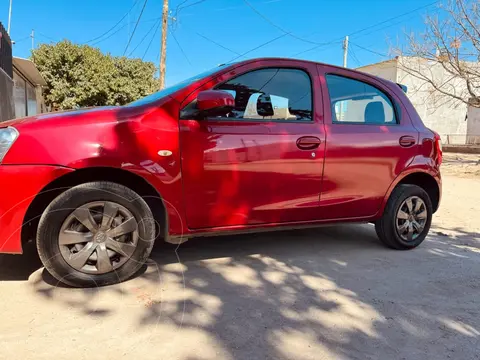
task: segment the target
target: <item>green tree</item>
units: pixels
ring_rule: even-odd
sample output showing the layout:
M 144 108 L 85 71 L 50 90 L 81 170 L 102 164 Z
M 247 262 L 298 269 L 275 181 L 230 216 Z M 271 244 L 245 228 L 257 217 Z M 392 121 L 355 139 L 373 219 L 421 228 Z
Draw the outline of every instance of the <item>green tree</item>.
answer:
M 55 44 L 42 44 L 32 52 L 32 58 L 40 72 L 47 82 L 47 88 L 43 90 L 46 104 L 58 109 L 70 109 L 78 107 L 113 105 L 123 105 L 147 95 L 157 90 L 158 85 L 155 76 L 156 69 L 154 64 L 150 62 L 144 62 L 139 59 L 130 59 L 123 57 L 114 57 L 109 54 L 103 54 L 98 48 L 94 48 L 87 45 L 76 45 L 67 40 L 64 40 Z

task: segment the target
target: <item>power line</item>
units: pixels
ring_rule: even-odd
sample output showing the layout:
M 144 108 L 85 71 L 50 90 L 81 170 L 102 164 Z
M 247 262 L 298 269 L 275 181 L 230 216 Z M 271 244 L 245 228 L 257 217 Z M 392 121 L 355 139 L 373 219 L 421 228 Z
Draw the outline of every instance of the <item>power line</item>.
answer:
M 178 17 L 179 12 L 184 9 L 192 6 L 197 5 L 206 1 L 207 0 L 199 0 L 193 3 L 182 6 L 184 4 L 190 0 L 184 0 L 176 7 L 175 12 L 175 17 Z
M 154 32 L 150 41 L 142 57 L 142 61 L 143 61 L 150 48 L 152 43 L 155 38 L 158 31 L 161 25 L 161 21 L 159 20 L 157 27 Z
M 317 49 L 328 45 L 334 45 L 343 43 L 343 37 L 326 43 L 325 44 L 316 46 L 312 48 L 302 51 L 299 52 L 292 55 L 290 56 L 292 57 L 296 57 L 303 54 Z
M 197 32 L 196 33 L 197 35 L 214 44 L 224 49 L 237 55 L 241 55 L 239 53 L 229 48 L 228 48 L 221 44 L 201 34 Z
M 40 36 L 55 42 L 57 42 L 57 40 L 42 33 L 38 32 L 37 31 L 37 35 L 41 35 Z M 30 35 L 27 37 L 29 38 L 32 36 Z
M 107 31 L 105 32 L 101 35 L 86 42 L 84 43 L 87 44 L 97 40 L 104 36 L 117 27 L 130 13 L 135 7 L 139 0 L 136 0 L 134 4 L 116 24 Z
M 361 65 L 361 64 L 358 58 L 355 53 L 353 48 L 350 48 L 350 52 L 349 53 L 354 61 L 357 63 L 358 67 L 362 66 Z M 351 41 L 350 44 L 352 44 Z
M 183 6 L 178 10 L 179 11 L 186 8 L 196 5 L 197 5 L 206 1 L 208 0 L 199 0 L 193 3 Z
M 287 36 L 289 34 L 283 34 L 268 41 L 247 51 L 228 61 L 229 63 L 234 61 L 256 50 L 273 42 L 279 39 Z
M 283 32 L 283 33 L 292 37 L 296 39 L 307 43 L 319 45 L 323 45 L 323 43 L 321 43 L 302 38 L 292 33 L 287 31 L 283 28 L 275 23 L 259 11 L 247 0 L 243 0 L 245 4 L 249 7 L 258 15 L 271 25 L 276 28 Z
M 185 58 L 189 64 L 191 67 L 192 65 L 192 64 L 186 54 L 184 50 L 180 44 L 173 31 L 172 30 L 171 34 L 182 53 Z
M 241 54 L 238 53 L 198 33 L 196 34 L 207 40 L 225 49 L 238 55 L 227 62 L 232 62 L 252 52 L 286 36 L 290 36 L 299 40 L 313 43 L 317 45 L 312 48 L 297 54 L 297 55 L 314 50 L 318 48 L 330 45 L 332 46 L 342 42 L 343 38 L 344 37 L 323 43 L 314 42 L 298 37 L 272 22 L 272 21 L 258 11 L 246 0 L 243 1 L 266 21 L 284 33 L 284 34 L 274 38 L 251 49 Z M 350 36 L 360 34 L 368 30 L 376 28 L 375 30 L 363 35 L 367 35 L 373 32 L 379 31 L 397 24 L 397 23 L 388 25 L 379 29 L 377 27 L 390 22 L 395 19 L 400 18 L 436 4 L 441 1 L 436 1 L 390 18 L 380 22 L 355 31 L 349 34 Z M 352 44 L 359 48 L 384 57 L 389 57 L 386 55 L 363 47 L 356 44 Z M 360 67 L 361 64 L 354 51 L 351 55 Z M 198 1 L 189 5 L 191 6 L 206 0 Z M 174 36 L 175 40 L 183 52 L 183 50 Z M 189 0 L 184 0 L 182 4 L 188 1 Z
M 119 28 L 114 32 L 112 33 L 108 36 L 104 38 L 90 44 L 92 46 L 94 46 L 100 43 L 109 39 L 125 28 L 125 27 L 129 25 L 130 23 Z
M 361 49 L 374 54 L 384 57 L 389 57 L 388 55 L 384 54 L 381 53 L 364 47 L 359 45 L 352 42 L 349 42 L 353 45 Z
M 364 33 L 358 36 L 355 37 L 358 38 L 386 29 L 404 22 L 411 19 L 415 17 L 416 16 L 411 16 L 404 20 L 398 21 L 383 27 L 375 29 L 366 33 Z M 352 44 L 362 49 L 373 53 L 384 57 L 388 57 L 391 55 L 387 55 L 376 52 L 372 50 L 367 47 L 362 47 L 357 44 Z M 432 13 L 438 12 L 439 9 L 432 11 Z
M 128 57 L 129 57 L 134 53 L 147 37 L 154 29 L 157 25 L 157 29 L 160 23 L 161 23 L 161 19 L 160 19 L 155 23 L 153 25 L 147 32 L 134 49 L 129 53 Z
M 438 3 L 440 0 L 431 3 L 417 8 L 410 11 L 396 16 L 383 21 L 350 33 L 350 36 L 355 35 L 378 26 L 389 22 L 393 20 L 410 14 Z M 280 28 L 284 34 L 274 38 L 251 49 L 235 57 L 227 62 L 232 62 L 246 55 L 288 35 L 293 35 L 282 28 Z M 297 56 L 304 53 L 314 50 L 318 48 L 330 45 L 332 46 L 342 42 L 343 37 L 324 43 L 318 44 L 315 47 L 305 50 L 291 56 Z M 269 19 L 264 17 L 263 14 L 261 16 L 270 23 L 273 24 Z M 189 0 L 184 0 L 176 9 L 184 3 Z M 243 0 L 247 3 L 249 1 Z M 380 30 L 379 28 L 374 31 Z M 383 53 L 381 56 L 385 56 Z M 250 5 L 251 9 L 253 7 Z M 273 26 L 277 27 L 276 25 Z
M 115 35 L 129 25 L 135 23 L 135 21 L 134 21 L 132 22 L 131 22 L 122 26 L 105 38 L 99 40 L 91 44 L 91 46 L 93 46 L 109 39 Z M 162 18 L 161 17 L 157 18 L 142 21 L 139 23 L 144 23 L 152 21 L 157 21 Z
M 128 48 L 135 33 L 141 18 L 143 14 L 145 8 L 147 4 L 148 0 L 145 0 L 142 8 L 132 33 L 130 37 L 126 47 L 122 56 L 124 56 Z
M 220 11 L 224 11 L 228 10 L 229 11 L 243 8 L 243 6 L 228 6 L 230 7 L 220 8 L 212 9 L 212 11 L 216 11 L 216 12 Z M 272 1 L 265 1 L 257 3 L 257 5 L 262 4 L 267 4 L 281 1 L 283 0 L 276 0 Z
M 354 35 L 373 28 L 380 25 L 384 24 L 401 17 L 414 13 L 418 11 L 436 4 L 440 2 L 440 0 L 438 0 L 423 6 L 417 8 L 407 12 L 401 14 L 383 21 L 370 26 L 354 32 L 350 34 L 350 36 Z
M 15 44 L 16 44 L 23 41 L 28 39 L 31 38 L 31 35 L 29 35 L 25 37 L 17 40 L 14 40 Z
M 394 26 L 405 22 L 416 17 L 415 15 L 413 16 L 411 16 L 406 19 L 401 20 L 380 28 L 375 29 L 371 31 L 355 37 L 357 38 L 362 37 L 386 29 Z M 439 9 L 435 10 L 433 10 L 432 13 L 435 13 L 439 11 Z
M 431 6 L 436 4 L 440 2 L 440 0 L 438 0 L 423 6 L 417 8 L 407 12 L 390 18 L 380 22 L 361 29 L 348 34 L 351 37 L 357 34 L 384 24 L 396 19 L 410 14 Z M 316 46 L 306 50 L 298 53 L 292 56 L 297 56 L 301 54 L 315 50 L 322 46 L 332 44 L 337 41 L 339 41 L 344 38 L 343 37 L 336 39 L 329 43 L 324 44 L 320 44 Z M 378 29 L 374 31 L 377 31 L 381 29 Z
M 335 43 L 340 42 L 343 38 L 336 39 L 329 42 L 323 43 L 314 42 L 298 37 L 293 34 L 289 33 L 285 30 L 271 21 L 271 20 L 262 14 L 251 5 L 248 0 L 244 0 L 245 3 L 260 16 L 263 18 L 273 26 L 285 33 L 295 38 L 303 41 L 310 42 L 316 44 L 316 46 L 301 52 L 295 54 L 292 56 L 297 56 L 302 54 L 308 52 L 312 51 L 320 47 L 334 44 Z M 397 18 L 405 16 L 438 3 L 440 0 L 431 3 L 420 7 L 410 11 L 396 16 L 375 24 L 356 31 L 349 34 L 351 36 L 373 28 L 386 23 Z
M 277 69 L 273 76 L 268 80 L 259 88 L 257 92 L 259 92 L 260 93 L 263 88 L 267 85 L 276 77 L 280 70 L 281 69 Z
M 179 6 L 178 4 L 175 10 L 175 17 L 177 17 L 179 10 L 183 4 L 184 4 L 190 0 L 183 0 L 180 4 L 179 2 Z

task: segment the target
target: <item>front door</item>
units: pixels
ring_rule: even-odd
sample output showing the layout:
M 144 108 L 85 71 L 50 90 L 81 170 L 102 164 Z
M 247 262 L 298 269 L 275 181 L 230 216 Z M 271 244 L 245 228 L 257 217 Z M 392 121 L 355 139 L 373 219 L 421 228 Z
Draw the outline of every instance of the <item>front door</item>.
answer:
M 226 117 L 213 117 L 194 121 L 184 114 L 180 123 L 180 136 L 182 151 L 182 171 L 188 227 L 194 229 L 303 221 L 319 218 L 318 210 L 323 168 L 325 140 L 322 116 L 315 116 L 315 112 L 322 114 L 320 87 L 316 66 L 312 65 L 301 68 L 282 67 L 280 59 L 275 65 L 264 68 L 249 64 L 235 70 L 235 75 L 223 75 L 201 90 L 215 89 L 229 91 L 235 98 L 235 109 Z
M 388 190 L 393 181 L 418 153 L 418 132 L 412 124 L 408 115 L 400 101 L 385 84 L 369 76 L 351 72 L 342 69 L 319 66 L 319 72 L 323 75 L 321 79 L 323 86 L 324 101 L 326 105 L 325 127 L 327 134 L 326 156 L 322 188 L 321 203 L 323 218 L 327 219 L 358 218 L 373 216 L 377 213 Z

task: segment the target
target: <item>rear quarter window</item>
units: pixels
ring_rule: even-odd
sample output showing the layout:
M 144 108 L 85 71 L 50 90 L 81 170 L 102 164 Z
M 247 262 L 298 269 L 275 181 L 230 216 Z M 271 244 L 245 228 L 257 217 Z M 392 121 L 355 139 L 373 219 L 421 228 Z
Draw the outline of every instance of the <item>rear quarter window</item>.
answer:
M 361 81 L 337 75 L 327 74 L 326 79 L 330 102 L 333 123 L 381 124 L 397 124 L 398 120 L 396 114 L 395 109 L 389 97 L 381 90 L 371 85 Z

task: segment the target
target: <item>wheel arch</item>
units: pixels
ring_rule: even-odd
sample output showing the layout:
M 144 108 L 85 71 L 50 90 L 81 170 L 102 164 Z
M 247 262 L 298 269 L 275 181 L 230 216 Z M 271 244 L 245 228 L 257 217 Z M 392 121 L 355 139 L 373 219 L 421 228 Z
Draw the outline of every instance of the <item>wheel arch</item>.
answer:
M 54 180 L 44 187 L 35 197 L 29 206 L 25 214 L 21 234 L 22 246 L 30 240 L 35 238 L 40 218 L 44 211 L 51 201 L 68 188 L 88 182 L 97 181 L 108 181 L 123 185 L 131 189 L 141 196 L 145 200 L 152 211 L 154 218 L 158 224 L 156 230 L 156 238 L 160 237 L 166 241 L 168 240 L 168 214 L 163 199 L 156 189 L 146 180 L 142 177 L 130 171 L 120 169 L 111 167 L 90 167 L 76 170 L 66 174 Z
M 409 171 L 404 173 L 400 176 L 397 177 L 388 190 L 382 203 L 382 207 L 378 213 L 379 217 L 382 215 L 387 202 L 391 194 L 396 187 L 403 184 L 417 185 L 426 191 L 432 201 L 433 213 L 437 211 L 440 204 L 441 196 L 441 186 L 439 176 L 433 174 L 429 171 L 422 169 L 412 169 Z

